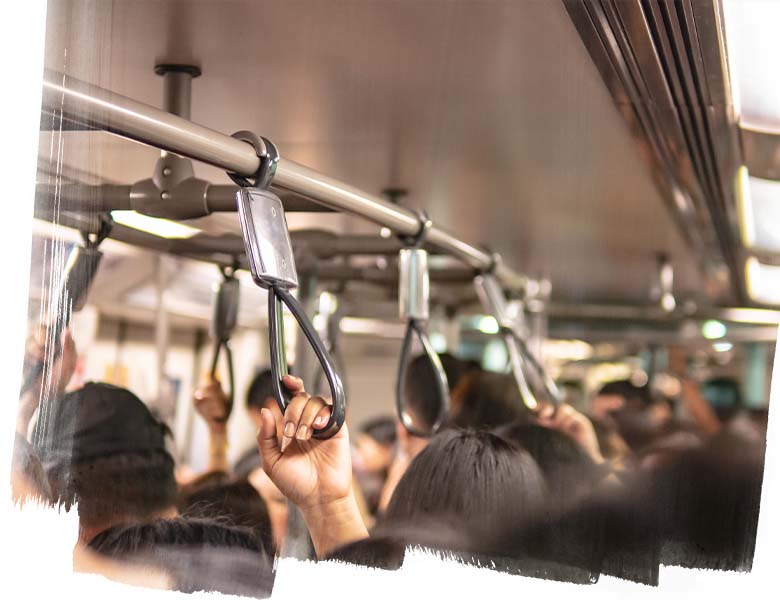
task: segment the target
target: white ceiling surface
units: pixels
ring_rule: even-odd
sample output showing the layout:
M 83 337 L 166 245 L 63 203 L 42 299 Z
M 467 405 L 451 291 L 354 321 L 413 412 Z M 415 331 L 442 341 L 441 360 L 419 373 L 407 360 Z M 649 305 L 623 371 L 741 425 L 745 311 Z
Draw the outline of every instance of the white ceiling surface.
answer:
M 520 271 L 552 277 L 554 299 L 646 302 L 656 267 L 655 253 L 664 249 L 673 257 L 677 297 L 695 297 L 703 285 L 688 252 L 667 213 L 623 121 L 560 2 L 544 0 L 468 1 L 255 1 L 167 2 L 130 0 L 95 2 L 49 1 L 46 66 L 153 105 L 162 104 L 162 80 L 152 72 L 155 62 L 197 62 L 204 74 L 193 82 L 192 120 L 225 133 L 247 128 L 272 139 L 284 156 L 374 193 L 389 185 L 411 190 L 404 203 L 426 209 L 436 222 L 451 229 L 468 242 L 489 245 Z M 111 181 L 128 183 L 150 176 L 158 151 L 96 131 L 66 133 L 64 163 Z M 343 231 L 377 231 L 376 227 L 338 215 L 292 215 L 290 228 L 325 227 Z M 196 162 L 196 174 L 217 183 L 230 183 L 224 173 Z M 49 133 L 41 135 L 41 155 L 49 156 Z M 232 227 L 233 215 L 220 215 L 221 226 Z

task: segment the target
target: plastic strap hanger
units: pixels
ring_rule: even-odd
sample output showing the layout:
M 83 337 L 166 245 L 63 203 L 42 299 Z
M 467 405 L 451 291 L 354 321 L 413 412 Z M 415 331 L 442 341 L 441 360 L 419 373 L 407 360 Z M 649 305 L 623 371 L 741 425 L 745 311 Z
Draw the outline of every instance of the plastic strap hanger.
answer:
M 47 325 L 47 337 L 55 347 L 50 360 L 50 365 L 61 352 L 60 341 L 63 330 L 68 327 L 73 312 L 81 310 L 86 302 L 88 293 L 103 254 L 97 248 L 110 233 L 113 223 L 109 215 L 103 215 L 97 232 L 91 233 L 82 232 L 82 244 L 74 246 L 69 254 L 56 296 L 58 311 L 51 323 Z M 24 374 L 21 395 L 27 392 L 33 387 L 44 371 L 46 359 L 35 362 Z
M 214 350 L 210 370 L 211 379 L 215 379 L 220 354 L 224 349 L 229 385 L 228 402 L 226 416 L 218 422 L 226 423 L 233 409 L 235 390 L 235 380 L 232 351 L 230 344 L 230 340 L 237 321 L 240 289 L 239 280 L 234 276 L 238 265 L 235 261 L 232 267 L 219 267 L 223 279 L 214 286 L 213 303 L 213 314 L 211 324 L 211 336 L 214 341 Z
M 284 412 L 293 396 L 282 383 L 282 378 L 288 374 L 284 341 L 283 312 L 285 304 L 296 320 L 317 357 L 328 381 L 332 400 L 331 416 L 325 428 L 314 433 L 314 437 L 321 439 L 332 437 L 345 424 L 346 400 L 343 386 L 332 359 L 303 308 L 291 292 L 299 285 L 291 243 L 281 200 L 268 190 L 279 159 L 275 146 L 268 140 L 245 130 L 232 135 L 252 145 L 261 161 L 258 172 L 250 178 L 227 173 L 242 188 L 237 191 L 238 214 L 250 269 L 255 283 L 268 292 L 268 314 L 271 367 L 275 392 L 280 409 Z
M 431 220 L 424 213 L 420 215 L 420 229 L 415 237 L 401 239 L 409 245 L 399 251 L 399 306 L 400 318 L 406 320 L 407 324 L 400 354 L 396 384 L 396 407 L 399 420 L 408 432 L 419 437 L 427 437 L 436 433 L 445 422 L 449 411 L 449 385 L 440 358 L 433 348 L 427 333 L 426 325 L 429 318 L 429 279 L 427 253 L 422 247 L 427 232 L 431 225 Z M 416 333 L 435 376 L 436 393 L 439 401 L 437 416 L 429 431 L 424 431 L 414 426 L 411 418 L 404 408 L 404 386 L 411 355 L 413 338 Z
M 525 371 L 526 365 L 531 367 L 543 384 L 548 401 L 555 405 L 560 404 L 560 395 L 557 386 L 541 364 L 530 351 L 521 332 L 522 324 L 518 315 L 513 315 L 507 303 L 500 285 L 494 276 L 489 273 L 484 273 L 477 276 L 474 281 L 476 291 L 483 306 L 496 320 L 499 326 L 499 332 L 505 343 L 509 357 L 510 367 L 516 382 L 524 404 L 531 410 L 537 410 L 538 402 L 528 382 Z

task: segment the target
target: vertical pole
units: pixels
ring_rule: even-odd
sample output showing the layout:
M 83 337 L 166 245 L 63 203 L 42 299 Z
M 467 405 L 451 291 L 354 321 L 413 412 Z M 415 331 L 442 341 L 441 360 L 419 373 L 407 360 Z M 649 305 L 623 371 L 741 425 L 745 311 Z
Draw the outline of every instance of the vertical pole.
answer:
M 287 535 L 280 552 L 282 557 L 290 557 L 304 560 L 316 558 L 312 541 L 302 515 L 296 506 L 288 501 Z M 297 377 L 302 378 L 307 386 L 313 385 L 315 369 L 319 364 L 313 351 L 309 345 L 305 337 L 300 331 L 296 331 L 295 341 L 295 363 L 293 367 L 293 372 Z M 308 317 L 312 318 L 316 310 L 317 295 L 316 294 L 317 278 L 310 270 L 299 273 L 298 299 Z
M 166 303 L 166 290 L 168 283 L 168 263 L 169 257 L 161 254 L 157 256 L 155 277 L 156 295 L 155 343 L 157 358 L 157 383 L 156 406 L 160 418 L 167 423 L 171 422 L 175 412 L 175 405 L 172 401 L 170 388 L 167 378 L 167 355 L 170 338 L 170 329 Z

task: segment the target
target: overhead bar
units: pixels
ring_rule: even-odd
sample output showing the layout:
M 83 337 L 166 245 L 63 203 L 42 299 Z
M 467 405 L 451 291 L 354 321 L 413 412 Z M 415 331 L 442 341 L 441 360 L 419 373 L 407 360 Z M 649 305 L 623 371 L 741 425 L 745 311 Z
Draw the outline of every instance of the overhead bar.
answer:
M 259 169 L 259 158 L 249 144 L 159 109 L 51 70 L 45 70 L 43 85 L 43 108 L 57 118 L 62 117 L 224 169 L 249 177 Z M 415 235 L 419 227 L 419 217 L 412 211 L 370 194 L 287 159 L 281 158 L 273 182 L 274 187 L 291 191 L 332 208 L 358 215 L 403 235 Z M 426 235 L 430 244 L 459 259 L 478 270 L 494 269 L 494 273 L 504 287 L 516 291 L 525 289 L 527 278 L 515 272 L 499 261 L 491 253 L 462 241 L 450 233 L 434 225 Z

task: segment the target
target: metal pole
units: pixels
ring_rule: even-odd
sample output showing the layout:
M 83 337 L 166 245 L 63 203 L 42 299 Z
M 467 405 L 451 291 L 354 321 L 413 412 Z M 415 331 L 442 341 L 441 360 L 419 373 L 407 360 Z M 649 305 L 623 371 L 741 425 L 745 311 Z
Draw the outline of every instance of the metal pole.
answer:
M 259 159 L 253 149 L 246 143 L 140 102 L 52 71 L 47 70 L 44 75 L 43 106 L 47 110 L 134 140 L 244 175 L 253 175 L 259 167 Z M 274 187 L 291 191 L 332 208 L 359 215 L 379 225 L 387 227 L 399 234 L 415 235 L 420 227 L 418 216 L 412 211 L 370 194 L 287 159 L 280 159 L 273 183 Z M 487 269 L 494 265 L 494 257 L 486 251 L 470 245 L 441 228 L 432 226 L 426 235 L 430 244 L 480 270 Z M 494 273 L 505 287 L 515 290 L 523 290 L 528 279 L 498 262 Z

